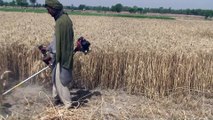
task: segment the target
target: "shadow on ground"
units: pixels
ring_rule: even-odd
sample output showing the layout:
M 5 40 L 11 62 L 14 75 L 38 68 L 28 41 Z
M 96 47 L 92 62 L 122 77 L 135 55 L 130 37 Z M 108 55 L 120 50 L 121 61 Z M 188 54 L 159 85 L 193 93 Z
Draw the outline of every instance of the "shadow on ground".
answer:
M 0 108 L 0 116 L 6 117 L 7 115 L 11 115 L 11 111 L 9 109 L 12 105 L 9 103 L 5 103 L 1 105 Z
M 93 96 L 101 96 L 101 92 L 97 91 L 92 91 L 84 89 L 79 89 L 75 90 L 72 90 L 70 94 L 71 94 L 72 98 L 71 97 L 72 101 L 77 101 L 81 103 L 88 103 L 89 102 L 88 98 L 89 99 Z

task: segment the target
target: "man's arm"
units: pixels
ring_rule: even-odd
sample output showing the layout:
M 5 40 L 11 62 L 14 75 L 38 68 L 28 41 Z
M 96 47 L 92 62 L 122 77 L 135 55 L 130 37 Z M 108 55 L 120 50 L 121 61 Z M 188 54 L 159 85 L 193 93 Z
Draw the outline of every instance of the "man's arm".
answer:
M 56 23 L 55 29 L 56 43 L 56 63 L 61 62 L 61 36 L 60 31 L 61 33 L 60 28 L 61 27 L 59 23 Z

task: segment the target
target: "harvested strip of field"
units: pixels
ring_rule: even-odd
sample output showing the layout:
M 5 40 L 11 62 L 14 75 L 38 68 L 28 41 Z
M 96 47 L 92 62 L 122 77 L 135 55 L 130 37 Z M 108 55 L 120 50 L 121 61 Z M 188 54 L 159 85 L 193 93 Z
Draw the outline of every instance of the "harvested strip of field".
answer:
M 175 93 L 167 98 L 160 98 L 153 100 L 147 98 L 143 96 L 128 95 L 124 92 L 120 91 L 104 90 L 96 89 L 90 92 L 96 93 L 100 92 L 100 94 L 92 94 L 88 100 L 90 102 L 83 104 L 80 108 L 67 110 L 62 107 L 53 107 L 49 97 L 49 92 L 41 87 L 33 85 L 28 87 L 15 90 L 11 95 L 7 97 L 7 102 L 13 105 L 10 109 L 11 116 L 8 117 L 7 120 L 14 120 L 18 118 L 20 120 L 24 120 L 28 119 L 33 120 L 48 120 L 53 119 L 62 120 L 100 120 L 104 119 L 117 120 L 136 120 L 145 119 L 149 120 L 156 119 L 164 119 L 162 120 L 171 119 L 213 119 L 213 112 L 212 114 L 213 106 L 213 100 L 210 98 L 206 98 L 203 96 L 191 96 L 191 95 L 175 97 Z M 87 90 L 80 90 L 85 92 Z

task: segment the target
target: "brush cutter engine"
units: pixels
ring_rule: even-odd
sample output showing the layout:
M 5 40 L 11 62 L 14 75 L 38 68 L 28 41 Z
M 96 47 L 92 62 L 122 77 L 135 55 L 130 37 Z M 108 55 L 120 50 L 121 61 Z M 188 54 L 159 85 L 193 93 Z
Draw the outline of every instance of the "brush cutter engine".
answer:
M 90 49 L 89 50 L 90 44 L 90 42 L 83 37 L 81 37 L 77 40 L 76 44 L 76 48 L 75 46 L 74 53 L 75 53 L 79 51 L 80 52 L 84 52 L 82 53 L 87 54 L 88 53 Z

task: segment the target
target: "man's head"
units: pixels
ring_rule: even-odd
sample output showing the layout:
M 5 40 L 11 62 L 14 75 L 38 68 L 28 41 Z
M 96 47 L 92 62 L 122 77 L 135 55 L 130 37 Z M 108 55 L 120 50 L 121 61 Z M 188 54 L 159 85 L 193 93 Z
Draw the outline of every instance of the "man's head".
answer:
M 63 9 L 63 5 L 57 0 L 45 0 L 45 7 L 50 15 L 53 17 L 54 17 L 57 11 L 61 11 Z

